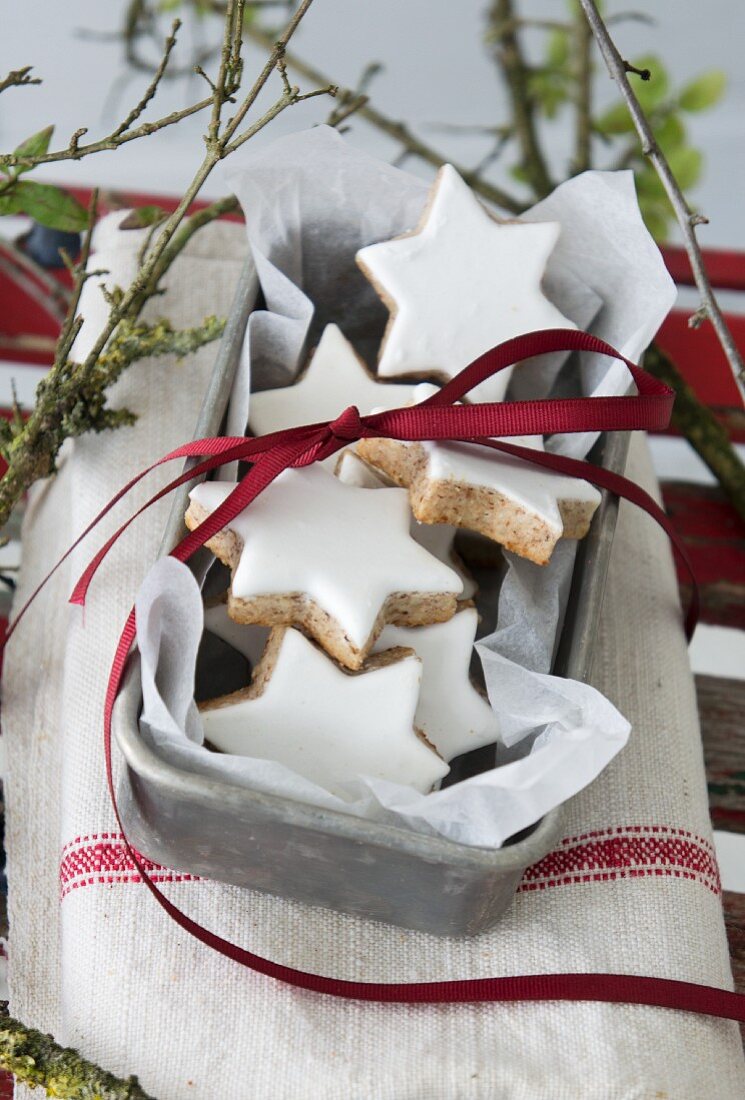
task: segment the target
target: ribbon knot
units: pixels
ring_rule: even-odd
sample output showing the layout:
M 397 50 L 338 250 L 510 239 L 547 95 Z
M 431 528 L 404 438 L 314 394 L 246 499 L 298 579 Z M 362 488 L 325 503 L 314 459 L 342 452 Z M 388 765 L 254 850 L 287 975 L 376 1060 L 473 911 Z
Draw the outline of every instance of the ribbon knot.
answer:
M 351 405 L 342 412 L 329 426 L 328 430 L 333 437 L 345 443 L 354 442 L 360 439 L 363 433 L 363 428 L 359 411 L 356 406 Z

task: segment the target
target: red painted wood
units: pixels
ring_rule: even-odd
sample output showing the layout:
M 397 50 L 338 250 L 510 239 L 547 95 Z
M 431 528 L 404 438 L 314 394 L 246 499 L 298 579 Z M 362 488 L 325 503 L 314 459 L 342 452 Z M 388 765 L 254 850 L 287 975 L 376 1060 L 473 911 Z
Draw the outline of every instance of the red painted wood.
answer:
M 736 408 L 741 408 L 743 403 L 727 362 L 710 323 L 706 322 L 698 329 L 688 328 L 688 312 L 673 310 L 660 328 L 656 340 L 677 366 L 704 404 Z M 745 353 L 745 316 L 730 315 L 726 318 L 738 347 Z
M 745 290 L 745 254 L 728 250 L 706 249 L 703 254 L 706 270 L 712 285 L 719 289 Z M 695 284 L 689 260 L 684 248 L 676 246 L 665 246 L 661 249 L 667 268 L 677 285 L 691 286 Z
M 668 482 L 663 485 L 664 504 L 674 525 L 684 541 L 699 582 L 701 602 L 701 621 L 715 625 L 726 626 L 745 631 L 745 524 L 726 500 L 719 488 Z M 679 571 L 684 603 L 688 600 L 687 578 Z
M 59 327 L 51 316 L 11 280 L 0 271 L 0 358 L 46 365 L 50 362 L 49 356 L 34 351 L 22 352 L 17 349 L 4 350 L 2 337 L 30 334 L 57 338 Z
M 28 296 L 9 278 L 0 271 L 0 360 L 26 362 L 38 365 L 47 365 L 51 360 L 47 353 L 33 349 L 18 349 L 2 338 L 31 334 L 56 338 L 59 329 L 55 322 L 33 299 Z M 179 201 L 178 197 L 159 195 L 141 192 L 109 192 L 101 193 L 98 209 L 100 214 L 105 214 L 113 210 L 129 206 L 158 205 L 169 211 L 174 210 Z M 90 188 L 71 188 L 67 189 L 86 207 L 90 201 L 91 193 Z M 65 269 L 48 273 L 66 285 L 70 285 L 70 275 Z M 190 212 L 196 212 L 210 204 L 202 199 L 191 205 Z M 243 216 L 237 213 L 224 216 L 226 220 L 241 221 Z

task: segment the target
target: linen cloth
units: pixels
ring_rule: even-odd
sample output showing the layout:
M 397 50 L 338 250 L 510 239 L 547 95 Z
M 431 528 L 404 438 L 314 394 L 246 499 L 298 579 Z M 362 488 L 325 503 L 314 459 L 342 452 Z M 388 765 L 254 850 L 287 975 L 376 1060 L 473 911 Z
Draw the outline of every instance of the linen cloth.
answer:
M 297 990 L 239 967 L 188 937 L 158 909 L 127 861 L 106 794 L 101 737 L 105 680 L 121 626 L 160 541 L 168 502 L 141 517 L 101 568 L 84 613 L 65 604 L 72 583 L 109 530 L 152 492 L 153 481 L 137 492 L 52 580 L 7 649 L 3 687 L 3 728 L 8 750 L 7 825 L 10 889 L 11 1011 L 112 1070 L 138 1074 L 145 1089 L 162 1100 L 240 1100 L 258 1097 L 280 1100 L 494 1100 L 633 1100 L 643 1097 L 740 1099 L 745 1093 L 745 1067 L 736 1024 L 646 1007 L 576 1003 L 397 1006 L 351 1002 Z M 630 743 L 602 776 L 567 808 L 564 842 L 526 876 L 510 910 L 493 931 L 471 940 L 436 938 L 163 871 L 168 896 L 195 919 L 252 951 L 300 969 L 363 981 L 419 981 L 558 971 L 609 971 L 648 974 L 732 987 L 709 819 L 699 729 L 670 552 L 664 535 L 650 519 L 622 503 L 592 680 L 634 724 Z M 76 534 L 130 475 L 190 436 L 215 352 L 212 346 L 178 364 L 168 360 L 136 363 L 121 379 L 114 397 L 140 415 L 136 427 L 78 440 L 66 448 L 57 477 L 34 491 L 25 524 L 19 606 Z M 149 308 L 180 326 L 228 309 L 244 250 L 242 229 L 221 224 L 202 231 L 168 277 L 168 294 Z M 97 235 L 95 263 L 125 280 L 140 242 L 106 221 Z M 649 487 L 654 480 L 645 442 L 633 440 L 629 475 Z M 95 322 L 96 300 L 83 303 Z

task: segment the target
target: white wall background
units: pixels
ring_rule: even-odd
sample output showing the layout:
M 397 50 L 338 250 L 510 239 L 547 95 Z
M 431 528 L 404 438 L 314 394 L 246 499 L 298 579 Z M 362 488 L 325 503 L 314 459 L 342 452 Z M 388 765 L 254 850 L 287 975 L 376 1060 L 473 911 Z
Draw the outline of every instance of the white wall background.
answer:
M 316 0 L 292 47 L 341 84 L 353 84 L 369 60 L 380 60 L 386 68 L 371 90 L 375 105 L 393 117 L 406 119 L 429 142 L 460 163 L 474 164 L 485 150 L 484 138 L 436 130 L 434 124 L 496 124 L 507 117 L 505 97 L 483 43 L 485 0 Z M 120 41 L 90 37 L 91 33 L 116 31 L 126 6 L 122 0 L 37 0 L 29 5 L 0 0 L 0 71 L 32 63 L 44 85 L 7 91 L 0 98 L 0 149 L 11 149 L 22 139 L 50 122 L 57 122 L 59 144 L 81 125 L 90 126 L 91 137 L 104 134 L 134 102 L 147 78 L 126 68 Z M 635 8 L 654 17 L 655 27 L 633 22 L 617 25 L 614 31 L 623 54 L 660 53 L 678 84 L 707 68 L 720 67 L 731 80 L 725 100 L 708 114 L 691 117 L 691 138 L 706 153 L 706 176 L 691 198 L 713 221 L 702 233 L 703 244 L 745 249 L 745 66 L 745 4 L 740 0 L 609 0 L 608 9 Z M 49 166 L 48 177 L 61 181 L 164 192 L 180 192 L 200 159 L 202 123 L 196 117 L 175 129 L 82 162 Z M 255 139 L 258 143 L 324 119 L 329 107 L 317 99 L 287 112 Z M 156 105 L 160 112 L 183 106 L 201 95 L 200 81 L 194 77 L 173 82 L 160 91 Z M 394 145 L 358 120 L 349 138 L 377 155 L 392 157 Z M 522 0 L 521 11 L 530 15 L 560 19 L 566 9 L 562 0 Z M 566 124 L 552 136 L 551 151 L 558 165 L 569 156 L 571 133 Z M 216 22 L 184 29 L 184 47 L 215 34 Z M 599 71 L 596 84 L 604 102 L 616 98 L 604 71 Z M 247 75 L 259 68 L 261 53 L 248 50 Z M 218 195 L 224 190 L 218 178 L 212 179 L 205 194 Z M 426 176 L 429 170 L 412 160 L 407 166 Z

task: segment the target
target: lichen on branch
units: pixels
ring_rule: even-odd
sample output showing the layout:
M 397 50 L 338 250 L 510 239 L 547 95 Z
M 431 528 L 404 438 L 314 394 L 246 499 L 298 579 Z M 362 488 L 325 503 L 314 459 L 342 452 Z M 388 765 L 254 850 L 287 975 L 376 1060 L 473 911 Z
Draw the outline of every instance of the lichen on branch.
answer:
M 96 202 L 94 195 L 81 257 L 76 264 L 68 263 L 73 276 L 73 292 L 56 347 L 52 368 L 38 389 L 35 407 L 25 424 L 19 415 L 0 426 L 0 452 L 9 464 L 0 482 L 0 528 L 8 519 L 11 509 L 35 480 L 54 472 L 56 457 L 65 438 L 132 423 L 131 412 L 109 408 L 105 392 L 134 360 L 165 354 L 184 355 L 220 337 L 223 322 L 212 316 L 195 328 L 176 332 L 165 320 L 148 325 L 139 320 L 145 303 L 162 292 L 162 279 L 196 230 L 235 205 L 235 199 L 225 199 L 188 219 L 189 209 L 215 166 L 251 138 L 287 108 L 315 96 L 336 94 L 334 86 L 323 86 L 304 92 L 288 82 L 284 65 L 285 48 L 313 2 L 301 0 L 282 33 L 272 42 L 266 61 L 252 85 L 242 94 L 242 39 L 246 0 L 228 0 L 225 8 L 223 35 L 218 71 L 214 79 L 208 78 L 211 95 L 181 112 L 150 124 L 139 121 L 164 77 L 175 44 L 176 26 L 166 41 L 163 56 L 143 96 L 106 140 L 81 146 L 82 131 L 76 131 L 66 150 L 48 152 L 51 128 L 41 131 L 14 153 L 0 155 L 0 168 L 6 170 L 5 193 L 19 187 L 17 175 L 54 160 L 77 159 L 146 135 L 206 107 L 210 109 L 203 158 L 175 210 L 156 224 L 134 279 L 126 289 L 106 289 L 109 313 L 84 359 L 78 363 L 71 354 L 84 319 L 78 315 L 82 287 L 89 278 L 103 274 L 88 269 Z M 275 71 L 281 79 L 281 95 L 253 120 L 250 115 L 260 94 Z
M 144 1091 L 135 1075 L 125 1079 L 118 1078 L 85 1059 L 76 1050 L 58 1045 L 51 1036 L 26 1026 L 4 1013 L 0 1013 L 0 1068 L 13 1074 L 17 1080 L 34 1089 L 39 1087 L 45 1090 L 46 1095 L 64 1100 L 81 1100 L 87 1098 L 98 1100 L 154 1100 Z

